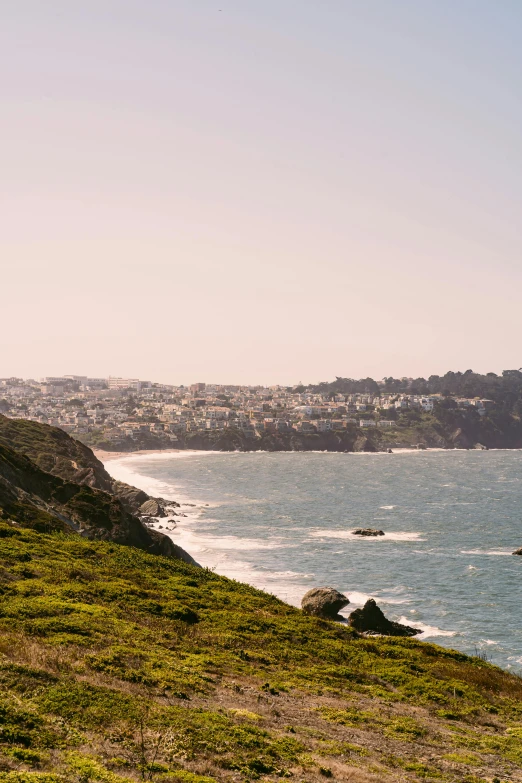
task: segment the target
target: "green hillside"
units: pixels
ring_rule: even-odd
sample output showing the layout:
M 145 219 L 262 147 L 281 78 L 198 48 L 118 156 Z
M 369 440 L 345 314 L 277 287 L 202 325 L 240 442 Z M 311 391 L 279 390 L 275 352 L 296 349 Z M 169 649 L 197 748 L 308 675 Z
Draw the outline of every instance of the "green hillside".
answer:
M 88 783 L 93 780 L 108 783 L 142 780 L 173 782 L 273 780 L 319 781 L 325 778 L 362 783 L 373 781 L 522 781 L 522 680 L 479 659 L 410 639 L 361 638 L 345 627 L 310 617 L 269 595 L 188 564 L 108 542 L 86 541 L 75 535 L 45 534 L 0 521 L 0 783 Z

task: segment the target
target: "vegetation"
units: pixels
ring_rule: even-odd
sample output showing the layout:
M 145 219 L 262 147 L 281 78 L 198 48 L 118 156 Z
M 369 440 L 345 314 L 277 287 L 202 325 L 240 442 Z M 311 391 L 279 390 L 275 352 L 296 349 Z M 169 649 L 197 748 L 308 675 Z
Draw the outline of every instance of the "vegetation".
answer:
M 3 521 L 0 525 L 0 783 L 124 783 L 145 780 L 167 783 L 293 779 L 302 782 L 330 778 L 349 781 L 516 781 L 522 781 L 522 680 L 479 659 L 410 639 L 373 639 L 360 637 L 347 627 L 311 617 L 258 590 L 185 563 L 105 542 L 87 541 L 78 536 L 40 533 Z
M 470 398 L 492 399 L 503 412 L 522 414 L 522 368 L 519 370 L 504 370 L 500 376 L 494 373 L 480 374 L 468 369 L 464 372 L 447 372 L 444 376 L 433 375 L 428 378 L 404 378 L 398 379 L 391 377 L 385 378 L 383 388 L 370 378 L 359 380 L 337 377 L 335 381 L 302 387 L 302 391 L 308 390 L 328 394 L 345 393 L 343 394 L 366 393 L 377 394 L 381 391 L 388 393 L 398 393 L 423 395 L 436 394 L 449 395 Z
M 161 541 L 141 538 L 147 531 L 112 493 L 70 479 L 105 480 L 91 452 L 58 430 L 29 422 L 2 422 L 0 416 L 0 783 L 129 783 L 136 781 L 191 783 L 293 779 L 301 783 L 332 779 L 362 783 L 404 781 L 522 782 L 522 680 L 482 660 L 407 638 L 365 638 L 346 626 L 309 617 L 272 596 L 183 561 L 162 555 Z M 88 540 L 74 533 L 80 524 L 94 540 Z M 405 418 L 405 428 L 420 424 Z M 430 426 L 437 427 L 437 411 Z

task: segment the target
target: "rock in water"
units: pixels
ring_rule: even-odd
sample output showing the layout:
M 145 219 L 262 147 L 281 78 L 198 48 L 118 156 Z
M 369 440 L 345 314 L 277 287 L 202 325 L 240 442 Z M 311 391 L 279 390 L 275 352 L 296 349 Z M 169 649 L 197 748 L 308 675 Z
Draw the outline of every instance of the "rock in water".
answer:
M 522 548 L 519 549 L 512 553 L 513 555 L 517 555 L 522 556 Z
M 353 535 L 368 536 L 385 536 L 384 532 L 381 530 L 369 528 L 362 528 L 352 531 Z
M 330 587 L 314 588 L 307 592 L 303 598 L 301 604 L 303 611 L 308 614 L 328 619 L 336 619 L 340 610 L 350 603 L 347 597 L 335 589 Z
M 349 624 L 358 631 L 363 632 L 377 633 L 382 635 L 395 636 L 412 636 L 422 632 L 421 630 L 395 622 L 388 620 L 373 599 L 369 599 L 363 607 L 352 612 L 349 617 Z

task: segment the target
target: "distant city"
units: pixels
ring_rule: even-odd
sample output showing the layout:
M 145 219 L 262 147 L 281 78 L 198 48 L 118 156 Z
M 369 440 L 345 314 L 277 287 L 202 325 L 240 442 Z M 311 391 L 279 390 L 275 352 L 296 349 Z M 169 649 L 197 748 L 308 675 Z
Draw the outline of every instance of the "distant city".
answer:
M 269 433 L 300 433 L 305 434 L 341 432 L 353 427 L 391 429 L 397 426 L 401 413 L 414 410 L 430 413 L 443 394 L 425 395 L 387 392 L 346 394 L 308 390 L 303 387 L 217 385 L 200 382 L 187 386 L 174 386 L 131 378 L 90 378 L 86 376 L 66 375 L 59 377 L 46 377 L 40 380 L 13 378 L 0 378 L 0 412 L 9 417 L 25 419 L 55 426 L 91 444 L 104 443 L 117 447 L 154 438 L 155 444 L 162 447 L 173 446 L 189 433 L 223 433 L 232 429 L 247 438 L 260 437 Z M 475 398 L 453 397 L 453 406 L 465 409 L 473 408 L 481 417 L 496 404 L 490 400 Z M 384 387 L 384 380 L 377 385 Z

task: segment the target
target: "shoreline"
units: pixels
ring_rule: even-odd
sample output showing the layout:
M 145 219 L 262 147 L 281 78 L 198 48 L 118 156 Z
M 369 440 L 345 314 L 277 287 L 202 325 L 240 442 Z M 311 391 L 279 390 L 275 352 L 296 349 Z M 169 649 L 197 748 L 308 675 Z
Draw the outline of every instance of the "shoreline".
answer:
M 141 456 L 157 454 L 174 453 L 179 453 L 185 450 L 175 449 L 146 449 L 134 451 L 115 452 L 103 450 L 92 449 L 94 456 L 103 463 L 117 459 L 120 459 L 133 456 Z
M 133 457 L 144 457 L 158 455 L 170 455 L 219 454 L 265 454 L 269 453 L 278 454 L 342 454 L 346 456 L 389 456 L 395 454 L 415 453 L 419 454 L 447 452 L 452 453 L 468 451 L 480 453 L 490 451 L 521 451 L 521 449 L 512 448 L 508 449 L 475 449 L 430 447 L 423 449 L 419 449 L 411 447 L 397 447 L 390 452 L 384 451 L 352 451 L 306 450 L 253 450 L 249 451 L 235 450 L 181 449 L 177 448 L 165 449 L 144 449 L 133 451 L 110 451 L 98 449 L 92 449 L 94 456 L 103 463 L 115 460 Z
M 262 450 L 243 451 L 235 450 L 231 451 L 194 449 L 145 449 L 133 451 L 115 452 L 103 450 L 93 449 L 93 453 L 95 457 L 104 463 L 115 460 L 134 457 L 145 457 L 164 454 L 171 455 L 175 454 L 179 455 L 210 454 L 265 454 L 269 453 L 278 454 L 342 454 L 346 456 L 353 455 L 383 455 L 388 456 L 389 452 L 384 451 L 370 452 L 351 452 L 329 451 L 324 450 L 318 451 L 306 450 L 300 451 L 294 450 L 260 451 Z M 435 448 L 418 450 L 411 448 L 405 447 L 396 449 L 391 453 L 418 453 L 448 451 L 462 451 L 462 449 L 449 449 Z
M 227 529 L 226 516 L 213 512 L 213 508 L 222 505 L 223 499 L 199 494 L 196 487 L 189 489 L 177 476 L 176 459 L 201 454 L 236 454 L 239 452 L 226 452 L 191 450 L 150 450 L 131 452 L 108 452 L 113 461 L 117 479 L 141 488 L 150 495 L 171 498 L 181 504 L 181 515 L 171 520 L 163 518 L 154 520 L 152 527 L 186 550 L 203 566 L 221 575 L 275 595 L 288 604 L 299 607 L 302 596 L 317 582 L 315 567 L 298 566 L 285 555 L 281 563 L 269 560 L 271 553 L 257 550 L 278 548 L 277 543 L 249 532 L 248 528 Z M 360 607 L 369 596 L 375 598 L 389 617 L 399 622 L 411 624 L 412 619 L 401 604 L 412 604 L 418 613 L 413 624 L 423 631 L 416 638 L 420 641 L 430 641 L 471 654 L 473 647 L 468 629 L 463 631 L 423 604 L 416 585 L 404 601 L 385 585 L 362 585 L 358 590 L 359 580 L 350 580 L 350 584 L 345 587 L 340 578 L 341 590 L 349 596 L 352 609 Z M 313 528 L 309 536 L 310 546 L 316 546 L 316 538 L 324 537 L 323 545 L 337 554 L 338 547 L 345 549 L 343 542 L 346 536 L 328 536 L 329 530 L 317 530 L 322 534 L 315 538 Z M 482 557 L 493 552 L 463 552 L 458 555 L 469 559 L 462 562 L 473 564 L 475 574 L 483 568 Z M 155 476 L 155 471 L 145 469 L 149 457 L 152 461 L 163 453 L 170 468 L 161 471 L 161 478 Z M 426 546 L 402 536 L 399 540 L 388 538 L 394 547 L 404 547 L 405 551 Z M 368 551 L 373 554 L 376 540 L 362 539 L 353 543 L 355 552 L 371 547 Z M 504 666 L 514 666 L 503 647 L 497 653 Z M 480 649 L 490 649 L 486 640 L 478 634 Z M 464 449 L 426 449 L 432 451 L 460 453 Z M 378 456 L 387 452 L 355 452 L 363 455 Z M 404 449 L 402 453 L 422 453 L 422 450 Z M 139 458 L 144 459 L 142 468 L 146 471 L 144 476 L 139 469 Z M 315 453 L 311 452 L 277 452 L 282 453 Z M 137 464 L 127 458 L 134 456 Z M 494 634 L 490 634 L 490 639 L 498 639 Z M 446 467 L 452 470 L 453 462 Z M 365 469 L 359 461 L 359 469 Z M 373 470 L 379 470 L 375 462 Z

